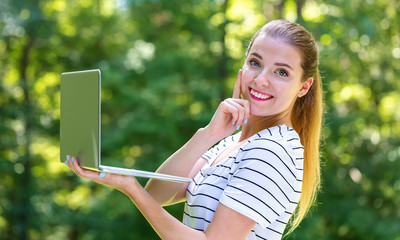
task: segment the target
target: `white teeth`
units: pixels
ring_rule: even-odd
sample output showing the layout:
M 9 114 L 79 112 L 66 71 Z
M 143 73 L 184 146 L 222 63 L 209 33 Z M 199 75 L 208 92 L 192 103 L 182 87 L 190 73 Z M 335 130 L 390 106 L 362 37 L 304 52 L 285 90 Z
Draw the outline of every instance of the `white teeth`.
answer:
M 266 95 L 258 92 L 255 92 L 252 88 L 251 93 L 251 94 L 260 99 L 266 99 L 271 97 L 270 95 Z

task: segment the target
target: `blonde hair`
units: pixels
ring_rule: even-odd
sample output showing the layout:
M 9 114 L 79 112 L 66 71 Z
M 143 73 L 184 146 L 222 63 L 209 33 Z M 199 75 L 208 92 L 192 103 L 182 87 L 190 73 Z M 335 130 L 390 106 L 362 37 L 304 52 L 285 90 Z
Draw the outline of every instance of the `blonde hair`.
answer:
M 317 44 L 311 34 L 304 28 L 298 24 L 283 20 L 276 20 L 268 23 L 261 28 L 253 37 L 247 49 L 246 56 L 247 56 L 252 46 L 254 41 L 261 32 L 265 33 L 268 36 L 276 39 L 280 39 L 286 43 L 296 47 L 300 50 L 302 57 L 301 66 L 303 70 L 302 82 L 313 77 L 313 84 L 306 95 L 297 98 L 291 112 L 291 120 L 293 127 L 299 135 L 301 142 L 304 147 L 304 165 L 303 174 L 302 191 L 299 203 L 291 219 L 289 230 L 287 234 L 292 232 L 301 222 L 315 201 L 317 193 L 320 187 L 320 155 L 319 151 L 320 139 L 320 134 L 322 125 L 323 103 L 321 80 L 318 68 L 319 61 Z

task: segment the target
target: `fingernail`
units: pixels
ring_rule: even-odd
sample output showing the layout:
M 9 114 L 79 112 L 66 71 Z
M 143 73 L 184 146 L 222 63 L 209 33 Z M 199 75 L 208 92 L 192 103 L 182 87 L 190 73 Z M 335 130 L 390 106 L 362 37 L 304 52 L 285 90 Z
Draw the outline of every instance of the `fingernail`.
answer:
M 240 72 L 241 68 L 240 70 L 239 68 L 238 74 L 239 76 Z
M 236 123 L 237 122 L 233 122 L 232 126 L 234 126 Z
M 69 160 L 68 154 L 66 157 L 67 160 Z
M 68 167 L 69 167 L 68 163 L 66 162 L 63 163 Z
M 99 175 L 99 177 L 104 178 L 106 174 L 103 172 L 102 171 Z
M 73 162 L 74 158 L 72 156 L 71 158 L 71 162 Z
M 245 119 L 244 122 L 244 124 L 247 124 L 248 120 L 249 119 Z
M 238 126 L 237 126 L 236 130 L 240 130 L 238 129 L 242 126 L 240 125 Z

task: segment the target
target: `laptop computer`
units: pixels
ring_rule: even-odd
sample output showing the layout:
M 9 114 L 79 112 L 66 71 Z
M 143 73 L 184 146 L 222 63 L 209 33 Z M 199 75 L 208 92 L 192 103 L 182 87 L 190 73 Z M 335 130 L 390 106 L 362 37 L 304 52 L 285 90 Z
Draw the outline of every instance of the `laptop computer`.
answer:
M 60 161 L 64 163 L 66 155 L 70 155 L 76 157 L 82 167 L 103 172 L 149 178 L 179 182 L 191 182 L 193 179 L 141 170 L 107 166 L 101 165 L 101 73 L 99 69 L 74 72 L 61 73 L 61 82 L 60 125 Z

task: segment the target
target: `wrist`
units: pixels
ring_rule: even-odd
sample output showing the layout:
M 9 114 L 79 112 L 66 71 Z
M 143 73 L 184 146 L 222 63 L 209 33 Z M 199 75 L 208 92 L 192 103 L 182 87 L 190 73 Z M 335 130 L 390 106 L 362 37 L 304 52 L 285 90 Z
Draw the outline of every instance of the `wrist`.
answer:
M 204 141 L 207 142 L 210 147 L 219 142 L 222 138 L 215 133 L 216 132 L 211 131 L 210 127 L 207 125 L 206 127 L 202 128 L 199 129 L 196 134 L 199 134 L 203 139 L 204 137 Z
M 139 183 L 135 177 L 131 177 L 130 176 L 129 181 L 125 181 L 120 185 L 121 186 L 117 189 L 129 197 L 131 197 L 133 193 L 137 192 L 139 190 L 137 189 L 143 188 L 140 183 Z

